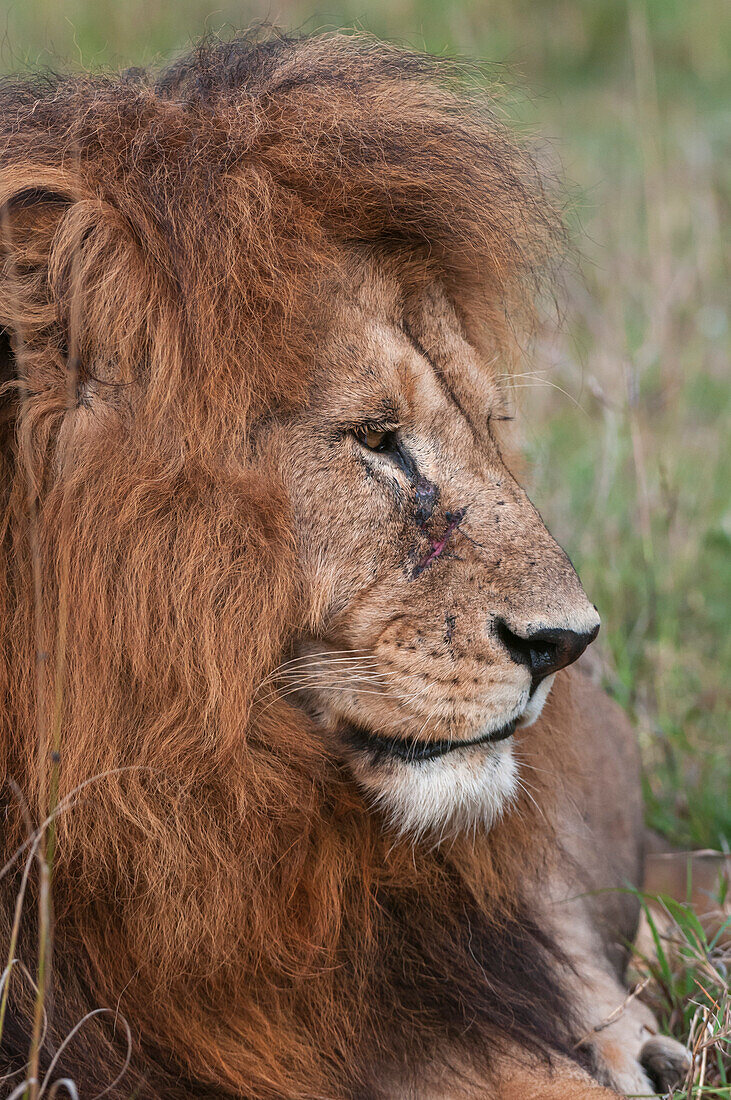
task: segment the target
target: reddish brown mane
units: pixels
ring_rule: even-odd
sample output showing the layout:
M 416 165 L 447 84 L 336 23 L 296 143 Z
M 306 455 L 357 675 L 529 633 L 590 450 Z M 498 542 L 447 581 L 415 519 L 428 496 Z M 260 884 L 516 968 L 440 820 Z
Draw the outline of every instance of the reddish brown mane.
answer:
M 4 211 L 0 323 L 9 338 L 2 406 L 2 536 L 0 570 L 0 777 L 5 810 L 2 863 L 27 835 L 23 815 L 7 781 L 18 782 L 36 824 L 48 805 L 60 591 L 69 600 L 61 717 L 60 797 L 88 784 L 58 820 L 55 884 L 55 1041 L 91 1008 L 119 1008 L 134 1029 L 134 1061 L 117 1095 L 283 1097 L 365 1095 L 376 1056 L 398 1060 L 406 1047 L 432 1059 L 445 1036 L 458 1045 L 468 1031 L 486 1049 L 506 1035 L 557 1050 L 572 1045 L 551 973 L 552 946 L 522 911 L 517 879 L 546 858 L 547 825 L 526 806 L 492 834 L 477 863 L 470 851 L 418 854 L 384 836 L 346 775 L 287 703 L 256 707 L 255 694 L 304 618 L 288 515 L 276 485 L 254 466 L 252 444 L 260 419 L 303 396 L 345 242 L 368 243 L 406 273 L 443 279 L 476 339 L 506 347 L 531 314 L 530 296 L 553 254 L 555 224 L 532 164 L 484 108 L 456 91 L 451 67 L 363 39 L 338 36 L 296 41 L 273 36 L 202 48 L 163 74 L 8 82 L 0 93 L 0 205 Z M 111 1016 L 89 1021 L 59 1063 L 92 1094 L 111 1082 L 124 1054 L 124 1035 Z M 29 543 L 28 484 L 37 503 L 43 590 L 40 648 L 46 736 L 39 759 L 32 556 Z M 3 1043 L 5 1066 L 26 1055 L 28 1027 L 22 979 L 15 979 Z M 9 873 L 2 882 L 1 943 L 6 942 L 18 879 Z M 28 899 L 21 952 L 32 969 L 35 933 Z

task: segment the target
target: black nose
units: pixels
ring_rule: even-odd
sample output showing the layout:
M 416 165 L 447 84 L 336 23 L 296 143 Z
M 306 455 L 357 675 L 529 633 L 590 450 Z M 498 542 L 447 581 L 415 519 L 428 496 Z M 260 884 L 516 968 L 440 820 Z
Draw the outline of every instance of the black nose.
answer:
M 495 619 L 495 627 L 498 637 L 514 661 L 527 667 L 531 670 L 534 688 L 545 678 L 577 660 L 597 635 L 599 630 L 598 624 L 591 632 L 582 633 L 566 629 L 549 628 L 536 630 L 524 636 L 517 634 L 501 619 Z

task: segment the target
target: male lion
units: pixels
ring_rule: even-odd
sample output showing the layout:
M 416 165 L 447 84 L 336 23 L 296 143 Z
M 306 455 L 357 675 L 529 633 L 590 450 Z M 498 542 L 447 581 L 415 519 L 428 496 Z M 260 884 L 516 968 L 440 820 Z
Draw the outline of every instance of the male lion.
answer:
M 33 984 L 46 909 L 32 851 L 53 859 L 53 953 L 37 1081 L 73 1080 L 81 1097 L 384 1100 L 388 1098 L 585 1098 L 652 1091 L 641 1049 L 656 1025 L 636 999 L 602 1026 L 624 1000 L 622 945 L 633 936 L 637 907 L 627 893 L 592 890 L 640 880 L 641 817 L 635 739 L 622 714 L 579 673 L 565 671 L 596 635 L 600 623 L 571 566 L 506 466 L 498 443 L 502 388 L 561 233 L 531 160 L 442 64 L 357 37 L 258 37 L 202 48 L 160 75 L 10 81 L 0 92 L 3 370 L 0 774 L 3 804 L 2 945 L 9 950 L 24 867 L 31 867 L 9 978 L 1 1047 L 7 1093 L 21 1082 L 34 1028 Z M 685 1057 L 668 1039 L 648 1073 Z

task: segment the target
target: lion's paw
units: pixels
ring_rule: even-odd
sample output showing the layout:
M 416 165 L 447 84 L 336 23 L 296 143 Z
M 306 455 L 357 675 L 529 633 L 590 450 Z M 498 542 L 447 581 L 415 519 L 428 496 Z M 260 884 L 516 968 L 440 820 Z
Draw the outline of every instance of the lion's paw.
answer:
M 691 1063 L 691 1056 L 686 1047 L 671 1037 L 660 1035 L 656 1035 L 645 1042 L 640 1051 L 639 1060 L 658 1091 L 665 1093 L 677 1086 L 686 1075 Z
M 656 1096 L 656 1088 L 638 1062 L 633 1066 L 627 1066 L 621 1071 L 612 1074 L 611 1085 L 619 1094 L 625 1097 L 649 1098 Z

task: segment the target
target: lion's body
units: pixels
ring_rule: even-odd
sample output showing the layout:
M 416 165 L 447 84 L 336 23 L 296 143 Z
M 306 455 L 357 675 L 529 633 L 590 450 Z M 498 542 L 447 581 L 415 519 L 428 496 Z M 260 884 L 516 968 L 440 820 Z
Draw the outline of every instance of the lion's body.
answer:
M 146 75 L 9 85 L 0 93 L 1 325 L 8 338 L 2 456 L 0 747 L 3 813 L 0 946 L 9 945 L 29 832 L 54 807 L 54 960 L 41 1069 L 76 1080 L 80 1097 L 110 1097 L 283 1099 L 592 1097 L 648 1082 L 636 1059 L 649 1019 L 633 1008 L 608 1030 L 591 1031 L 624 997 L 618 974 L 636 914 L 631 898 L 562 899 L 639 878 L 641 821 L 636 745 L 628 723 L 579 673 L 560 671 L 595 634 L 599 622 L 570 565 L 505 467 L 493 431 L 500 391 L 497 362 L 508 370 L 538 270 L 549 263 L 557 231 L 531 164 L 495 122 L 439 84 L 428 60 L 338 36 L 301 42 L 245 40 L 198 53 L 153 82 Z M 0 1047 L 2 1070 L 20 1072 L 29 1047 L 33 996 L 16 965 Z M 16 956 L 33 972 L 39 936 L 34 873 L 25 900 Z M 556 638 L 573 640 L 573 656 L 558 660 Z M 57 1057 L 64 1035 L 97 1008 Z M 537 626 L 550 641 L 527 653 Z

